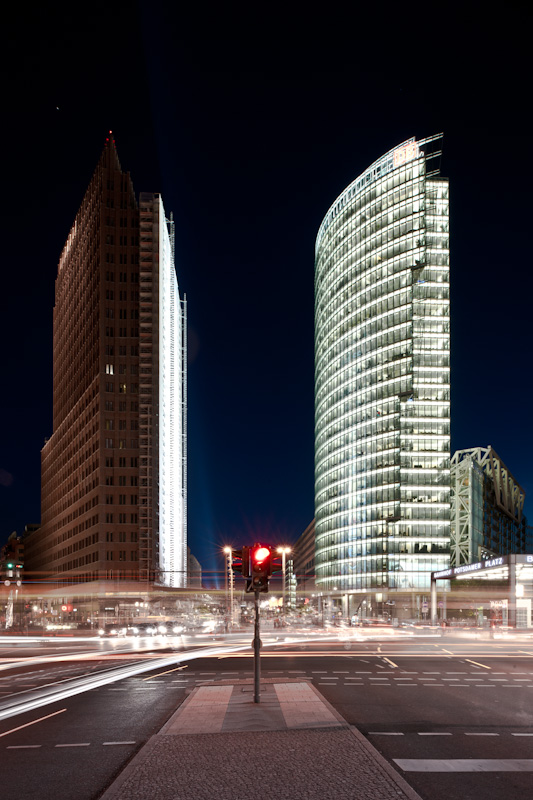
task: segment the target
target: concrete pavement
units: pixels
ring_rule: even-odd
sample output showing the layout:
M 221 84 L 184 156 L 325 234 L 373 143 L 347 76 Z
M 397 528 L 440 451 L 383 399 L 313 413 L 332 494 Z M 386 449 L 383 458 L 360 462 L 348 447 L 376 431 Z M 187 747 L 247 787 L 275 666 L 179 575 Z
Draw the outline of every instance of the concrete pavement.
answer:
M 253 703 L 253 683 L 249 681 L 224 681 L 195 688 L 162 729 L 150 739 L 102 796 L 101 800 L 266 800 L 277 795 L 294 800 L 420 800 L 419 796 L 357 730 L 348 724 L 310 683 L 299 680 L 279 679 L 261 681 L 261 703 Z

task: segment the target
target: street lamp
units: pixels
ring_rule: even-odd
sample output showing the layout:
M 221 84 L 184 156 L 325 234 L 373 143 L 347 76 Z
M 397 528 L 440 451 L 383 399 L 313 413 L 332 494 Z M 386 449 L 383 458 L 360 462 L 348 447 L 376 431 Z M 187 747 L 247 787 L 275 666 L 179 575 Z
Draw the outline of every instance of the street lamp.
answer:
M 233 625 L 233 582 L 232 559 L 232 549 L 230 546 L 226 546 L 222 549 L 226 555 L 225 584 L 226 606 L 227 609 L 228 597 L 228 581 L 229 579 L 230 595 L 230 602 L 229 613 L 226 614 L 226 620 L 229 615 L 229 621 L 232 627 Z
M 281 554 L 282 558 L 282 584 L 283 606 L 283 616 L 286 612 L 286 596 L 285 598 L 286 590 L 286 555 L 291 552 L 291 547 L 281 546 L 277 548 L 277 552 Z

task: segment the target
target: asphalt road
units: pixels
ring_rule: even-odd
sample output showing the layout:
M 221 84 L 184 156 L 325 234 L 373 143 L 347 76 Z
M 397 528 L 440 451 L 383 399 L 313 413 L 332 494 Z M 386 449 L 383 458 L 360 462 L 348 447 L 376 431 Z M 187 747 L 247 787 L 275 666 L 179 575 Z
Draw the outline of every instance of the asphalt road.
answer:
M 496 800 L 533 796 L 533 771 L 505 771 L 524 762 L 533 763 L 533 647 L 529 640 L 477 640 L 455 637 L 410 639 L 403 641 L 368 641 L 342 636 L 340 640 L 307 643 L 297 640 L 265 646 L 262 657 L 263 677 L 296 677 L 310 680 L 349 723 L 355 725 L 426 800 Z M 192 654 L 156 650 L 117 656 L 89 654 L 90 658 L 32 664 L 0 661 L 0 709 L 51 689 L 49 684 L 67 686 L 130 666 L 150 670 L 125 677 L 36 709 L 0 720 L 0 777 L 4 795 L 33 800 L 94 800 L 149 737 L 160 728 L 184 698 L 187 690 L 204 682 L 252 676 L 253 661 L 249 654 L 235 653 L 178 661 Z M 425 771 L 436 766 L 437 772 Z

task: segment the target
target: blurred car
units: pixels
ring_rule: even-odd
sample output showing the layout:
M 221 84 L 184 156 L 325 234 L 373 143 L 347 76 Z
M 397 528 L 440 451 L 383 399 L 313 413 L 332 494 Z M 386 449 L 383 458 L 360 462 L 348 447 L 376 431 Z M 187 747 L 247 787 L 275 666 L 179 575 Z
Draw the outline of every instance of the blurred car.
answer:
M 127 626 L 116 624 L 108 624 L 98 630 L 98 635 L 101 637 L 114 637 L 125 636 L 127 631 Z

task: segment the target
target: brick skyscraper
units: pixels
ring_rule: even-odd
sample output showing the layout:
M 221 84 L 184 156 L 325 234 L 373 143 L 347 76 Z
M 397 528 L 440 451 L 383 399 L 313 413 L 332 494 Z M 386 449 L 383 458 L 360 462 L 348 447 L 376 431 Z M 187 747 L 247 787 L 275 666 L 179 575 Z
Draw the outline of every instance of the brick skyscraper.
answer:
M 27 540 L 27 569 L 56 578 L 61 583 L 91 583 L 96 591 L 103 588 L 102 581 L 143 583 L 182 587 L 186 585 L 186 373 L 185 304 L 181 302 L 174 268 L 173 222 L 167 220 L 159 194 L 141 193 L 138 205 L 129 173 L 122 172 L 113 138 L 110 134 L 62 253 L 56 281 L 53 326 L 53 433 L 42 449 L 42 527 Z

